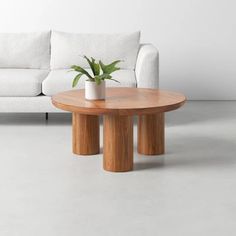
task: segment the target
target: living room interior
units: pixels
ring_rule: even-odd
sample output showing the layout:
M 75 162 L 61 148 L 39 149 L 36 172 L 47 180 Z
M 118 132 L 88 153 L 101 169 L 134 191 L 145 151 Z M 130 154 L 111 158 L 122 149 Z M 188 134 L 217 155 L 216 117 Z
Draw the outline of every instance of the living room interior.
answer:
M 236 3 L 232 0 L 225 1 L 199 0 L 147 0 L 102 0 L 98 1 L 86 0 L 60 0 L 22 1 L 10 0 L 1 3 L 0 12 L 0 236 L 43 235 L 47 236 L 100 235 L 160 235 L 164 236 L 181 235 L 234 236 L 236 232 L 236 130 L 236 45 L 235 11 Z

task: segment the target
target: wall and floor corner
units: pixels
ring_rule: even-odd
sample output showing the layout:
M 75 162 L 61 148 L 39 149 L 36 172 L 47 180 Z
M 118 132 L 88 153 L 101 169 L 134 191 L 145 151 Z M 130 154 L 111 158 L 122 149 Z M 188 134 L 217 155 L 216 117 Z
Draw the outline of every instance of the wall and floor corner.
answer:
M 102 0 L 98 1 L 88 0 L 84 1 L 72 0 L 48 0 L 34 1 L 28 0 L 23 1 L 11 0 L 7 1 L 2 1 L 0 7 L 0 32 L 14 32 L 35 31 L 53 29 L 71 32 L 118 32 L 142 30 L 142 42 L 151 42 L 160 50 L 160 84 L 161 88 L 176 90 L 185 93 L 189 100 L 236 100 L 236 65 L 236 31 L 235 27 L 236 17 L 235 13 L 236 3 L 234 0 L 181 0 L 177 1 L 173 0 L 151 0 L 147 1 L 141 0 L 108 0 Z M 107 12 L 104 18 L 103 12 Z

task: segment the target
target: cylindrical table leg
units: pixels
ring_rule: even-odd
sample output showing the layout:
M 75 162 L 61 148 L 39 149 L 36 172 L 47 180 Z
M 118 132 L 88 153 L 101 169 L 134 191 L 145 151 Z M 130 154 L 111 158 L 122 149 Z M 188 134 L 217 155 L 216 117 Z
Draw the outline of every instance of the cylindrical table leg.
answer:
M 165 150 L 164 133 L 165 124 L 164 113 L 158 113 L 156 114 L 140 115 L 138 119 L 138 152 L 142 154 L 149 155 L 155 155 L 164 154 Z
M 89 155 L 98 154 L 100 149 L 99 144 L 99 116 L 87 115 L 85 115 L 77 113 L 73 113 L 72 116 L 72 124 L 73 128 L 72 132 L 73 138 L 72 136 L 73 142 L 73 153 L 80 155 Z
M 105 115 L 104 116 L 104 135 L 103 133 L 104 139 L 104 149 L 103 166 L 105 170 L 115 172 L 122 172 L 129 171 L 133 169 L 133 116 Z

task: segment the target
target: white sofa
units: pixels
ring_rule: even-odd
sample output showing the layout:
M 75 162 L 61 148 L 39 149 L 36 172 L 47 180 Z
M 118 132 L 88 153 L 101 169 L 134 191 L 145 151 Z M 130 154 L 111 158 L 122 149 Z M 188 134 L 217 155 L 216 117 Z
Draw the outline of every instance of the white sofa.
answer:
M 80 55 L 91 56 L 100 59 L 106 63 L 119 59 L 123 60 L 120 65 L 121 69 L 112 75 L 122 83 L 117 83 L 110 81 L 107 82 L 107 86 L 139 87 L 144 88 L 157 88 L 159 71 L 158 66 L 158 52 L 156 48 L 150 44 L 140 44 L 140 32 L 121 34 L 79 34 L 65 33 L 54 31 L 50 32 L 28 33 L 0 33 L 0 112 L 64 112 L 55 108 L 51 103 L 51 96 L 56 93 L 63 91 L 72 89 L 71 85 L 74 77 L 74 72 L 68 72 L 71 65 L 76 64 L 83 66 L 87 66 L 85 61 Z M 78 89 L 84 87 L 84 77 L 79 83 Z

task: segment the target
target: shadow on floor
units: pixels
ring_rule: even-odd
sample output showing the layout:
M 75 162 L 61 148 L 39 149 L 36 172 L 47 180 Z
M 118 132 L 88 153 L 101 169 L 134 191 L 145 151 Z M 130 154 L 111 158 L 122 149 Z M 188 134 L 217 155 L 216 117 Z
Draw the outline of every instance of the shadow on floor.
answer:
M 24 125 L 28 126 L 35 125 L 33 126 L 49 125 L 53 126 L 54 125 L 71 125 L 71 114 L 69 113 L 49 113 L 49 117 L 47 121 L 45 118 L 45 113 L 0 113 L 0 126 L 2 125 L 6 126 L 7 125 L 11 125 L 9 126 L 15 125 L 19 126 Z
M 155 169 L 157 170 L 163 168 L 165 165 L 164 161 L 164 157 L 154 156 L 152 157 L 146 157 L 146 160 L 142 160 L 142 161 L 135 160 L 134 165 L 134 170 L 137 171 L 145 170 L 150 169 Z M 159 160 L 150 160 L 150 158 L 155 158 Z
M 173 168 L 188 168 L 192 169 L 199 168 L 215 169 L 219 166 L 222 167 L 226 166 L 236 165 L 236 140 L 220 139 L 209 137 L 186 137 L 186 139 L 181 138 L 178 142 L 178 144 L 173 140 L 169 140 L 170 144 L 165 155 L 159 156 L 146 156 L 138 154 L 135 160 L 135 170 L 155 169 L 166 168 L 166 169 Z

